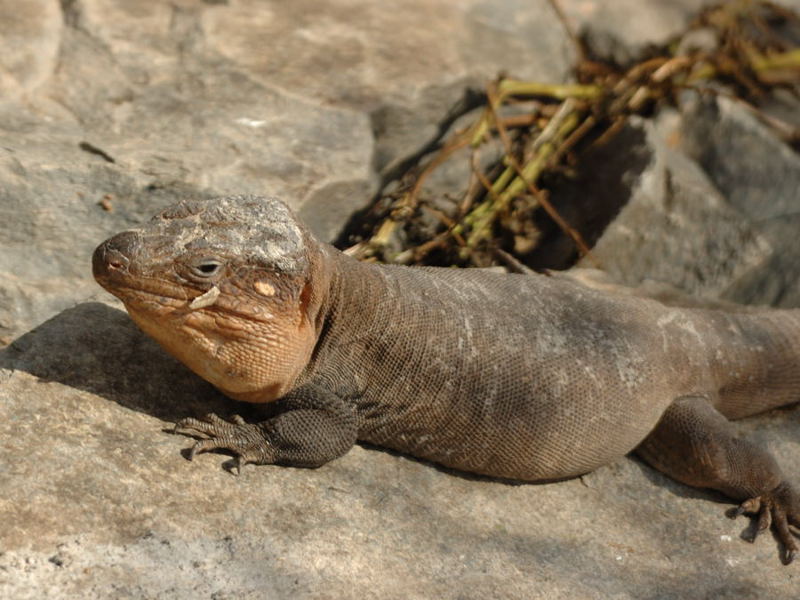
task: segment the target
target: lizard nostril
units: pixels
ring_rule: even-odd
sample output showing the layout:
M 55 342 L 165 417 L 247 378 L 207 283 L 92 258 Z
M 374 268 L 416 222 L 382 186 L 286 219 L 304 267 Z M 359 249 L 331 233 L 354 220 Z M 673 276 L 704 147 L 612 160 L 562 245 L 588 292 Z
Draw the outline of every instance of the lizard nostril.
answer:
M 122 269 L 124 266 L 124 264 L 121 260 L 113 258 L 107 258 L 106 265 L 111 269 Z

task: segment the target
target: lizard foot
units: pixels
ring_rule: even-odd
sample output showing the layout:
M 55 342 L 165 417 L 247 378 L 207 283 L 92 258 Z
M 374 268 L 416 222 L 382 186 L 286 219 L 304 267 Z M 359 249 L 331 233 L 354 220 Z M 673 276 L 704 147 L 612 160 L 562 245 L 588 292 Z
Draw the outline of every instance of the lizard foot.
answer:
M 218 449 L 224 449 L 233 452 L 235 456 L 234 463 L 235 472 L 241 473 L 242 466 L 247 463 L 268 464 L 274 462 L 273 451 L 265 431 L 259 424 L 248 424 L 238 415 L 232 416 L 230 422 L 210 413 L 199 419 L 190 417 L 182 419 L 176 423 L 172 432 L 193 437 L 198 439 L 189 451 L 188 459 L 192 461 L 196 454 Z
M 745 500 L 731 513 L 732 519 L 743 514 L 754 515 L 757 519 L 755 529 L 749 541 L 753 542 L 759 534 L 774 525 L 777 536 L 784 548 L 783 563 L 790 564 L 798 553 L 798 547 L 790 530 L 789 525 L 800 528 L 800 496 L 788 483 L 782 483 L 770 492 Z

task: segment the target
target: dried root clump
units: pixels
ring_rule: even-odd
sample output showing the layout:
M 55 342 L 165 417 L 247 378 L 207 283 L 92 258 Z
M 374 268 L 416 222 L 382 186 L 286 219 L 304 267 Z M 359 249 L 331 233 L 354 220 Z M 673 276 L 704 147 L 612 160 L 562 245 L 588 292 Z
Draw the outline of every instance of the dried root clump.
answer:
M 788 9 L 767 1 L 737 0 L 703 11 L 680 37 L 632 65 L 620 66 L 592 59 L 576 36 L 581 58 L 575 69 L 576 84 L 553 85 L 502 77 L 486 86 L 484 94 L 471 94 L 448 116 L 448 123 L 455 123 L 426 151 L 414 157 L 351 222 L 336 245 L 359 259 L 404 264 L 482 266 L 501 264 L 514 270 L 524 269 L 524 259 L 539 244 L 542 211 L 574 242 L 579 254 L 591 260 L 590 249 L 580 233 L 565 220 L 549 199 L 548 180 L 574 172 L 585 149 L 605 145 L 632 115 L 650 116 L 663 103 L 674 103 L 685 89 L 735 97 L 755 112 L 758 100 L 777 87 L 800 92 L 800 18 Z M 466 176 L 458 196 L 430 195 L 425 185 L 454 160 L 466 163 Z M 798 133 L 786 124 L 764 117 L 788 143 L 798 143 Z

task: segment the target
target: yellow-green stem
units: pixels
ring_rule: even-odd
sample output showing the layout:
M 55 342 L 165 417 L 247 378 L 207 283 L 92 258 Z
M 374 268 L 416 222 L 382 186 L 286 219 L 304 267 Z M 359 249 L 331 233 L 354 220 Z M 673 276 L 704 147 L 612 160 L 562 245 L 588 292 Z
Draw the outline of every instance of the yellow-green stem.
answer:
M 493 186 L 488 198 L 464 218 L 464 223 L 472 229 L 467 238 L 467 246 L 474 247 L 491 235 L 491 227 L 497 216 L 508 206 L 512 199 L 524 191 L 530 183 L 535 183 L 544 168 L 559 146 L 580 123 L 580 115 L 576 112 L 570 112 L 563 120 L 552 139 L 542 142 L 533 158 L 520 169 L 520 173 L 506 186 L 497 184 L 501 178 L 507 178 L 510 170 L 512 174 L 517 170 L 509 166 Z

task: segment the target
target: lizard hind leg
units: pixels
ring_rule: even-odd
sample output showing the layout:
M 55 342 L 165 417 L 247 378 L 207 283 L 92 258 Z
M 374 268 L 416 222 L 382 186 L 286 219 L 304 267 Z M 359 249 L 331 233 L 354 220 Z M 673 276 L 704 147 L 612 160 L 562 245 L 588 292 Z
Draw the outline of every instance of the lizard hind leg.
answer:
M 637 454 L 656 469 L 681 482 L 692 486 L 717 490 L 741 503 L 732 515 L 753 514 L 758 518 L 752 539 L 772 525 L 784 549 L 783 563 L 789 564 L 798 552 L 798 547 L 789 525 L 800 528 L 800 494 L 787 482 L 775 460 L 766 450 L 746 440 L 738 438 L 733 425 L 703 397 L 683 397 L 674 401 L 667 409 L 654 429 L 636 449 Z

